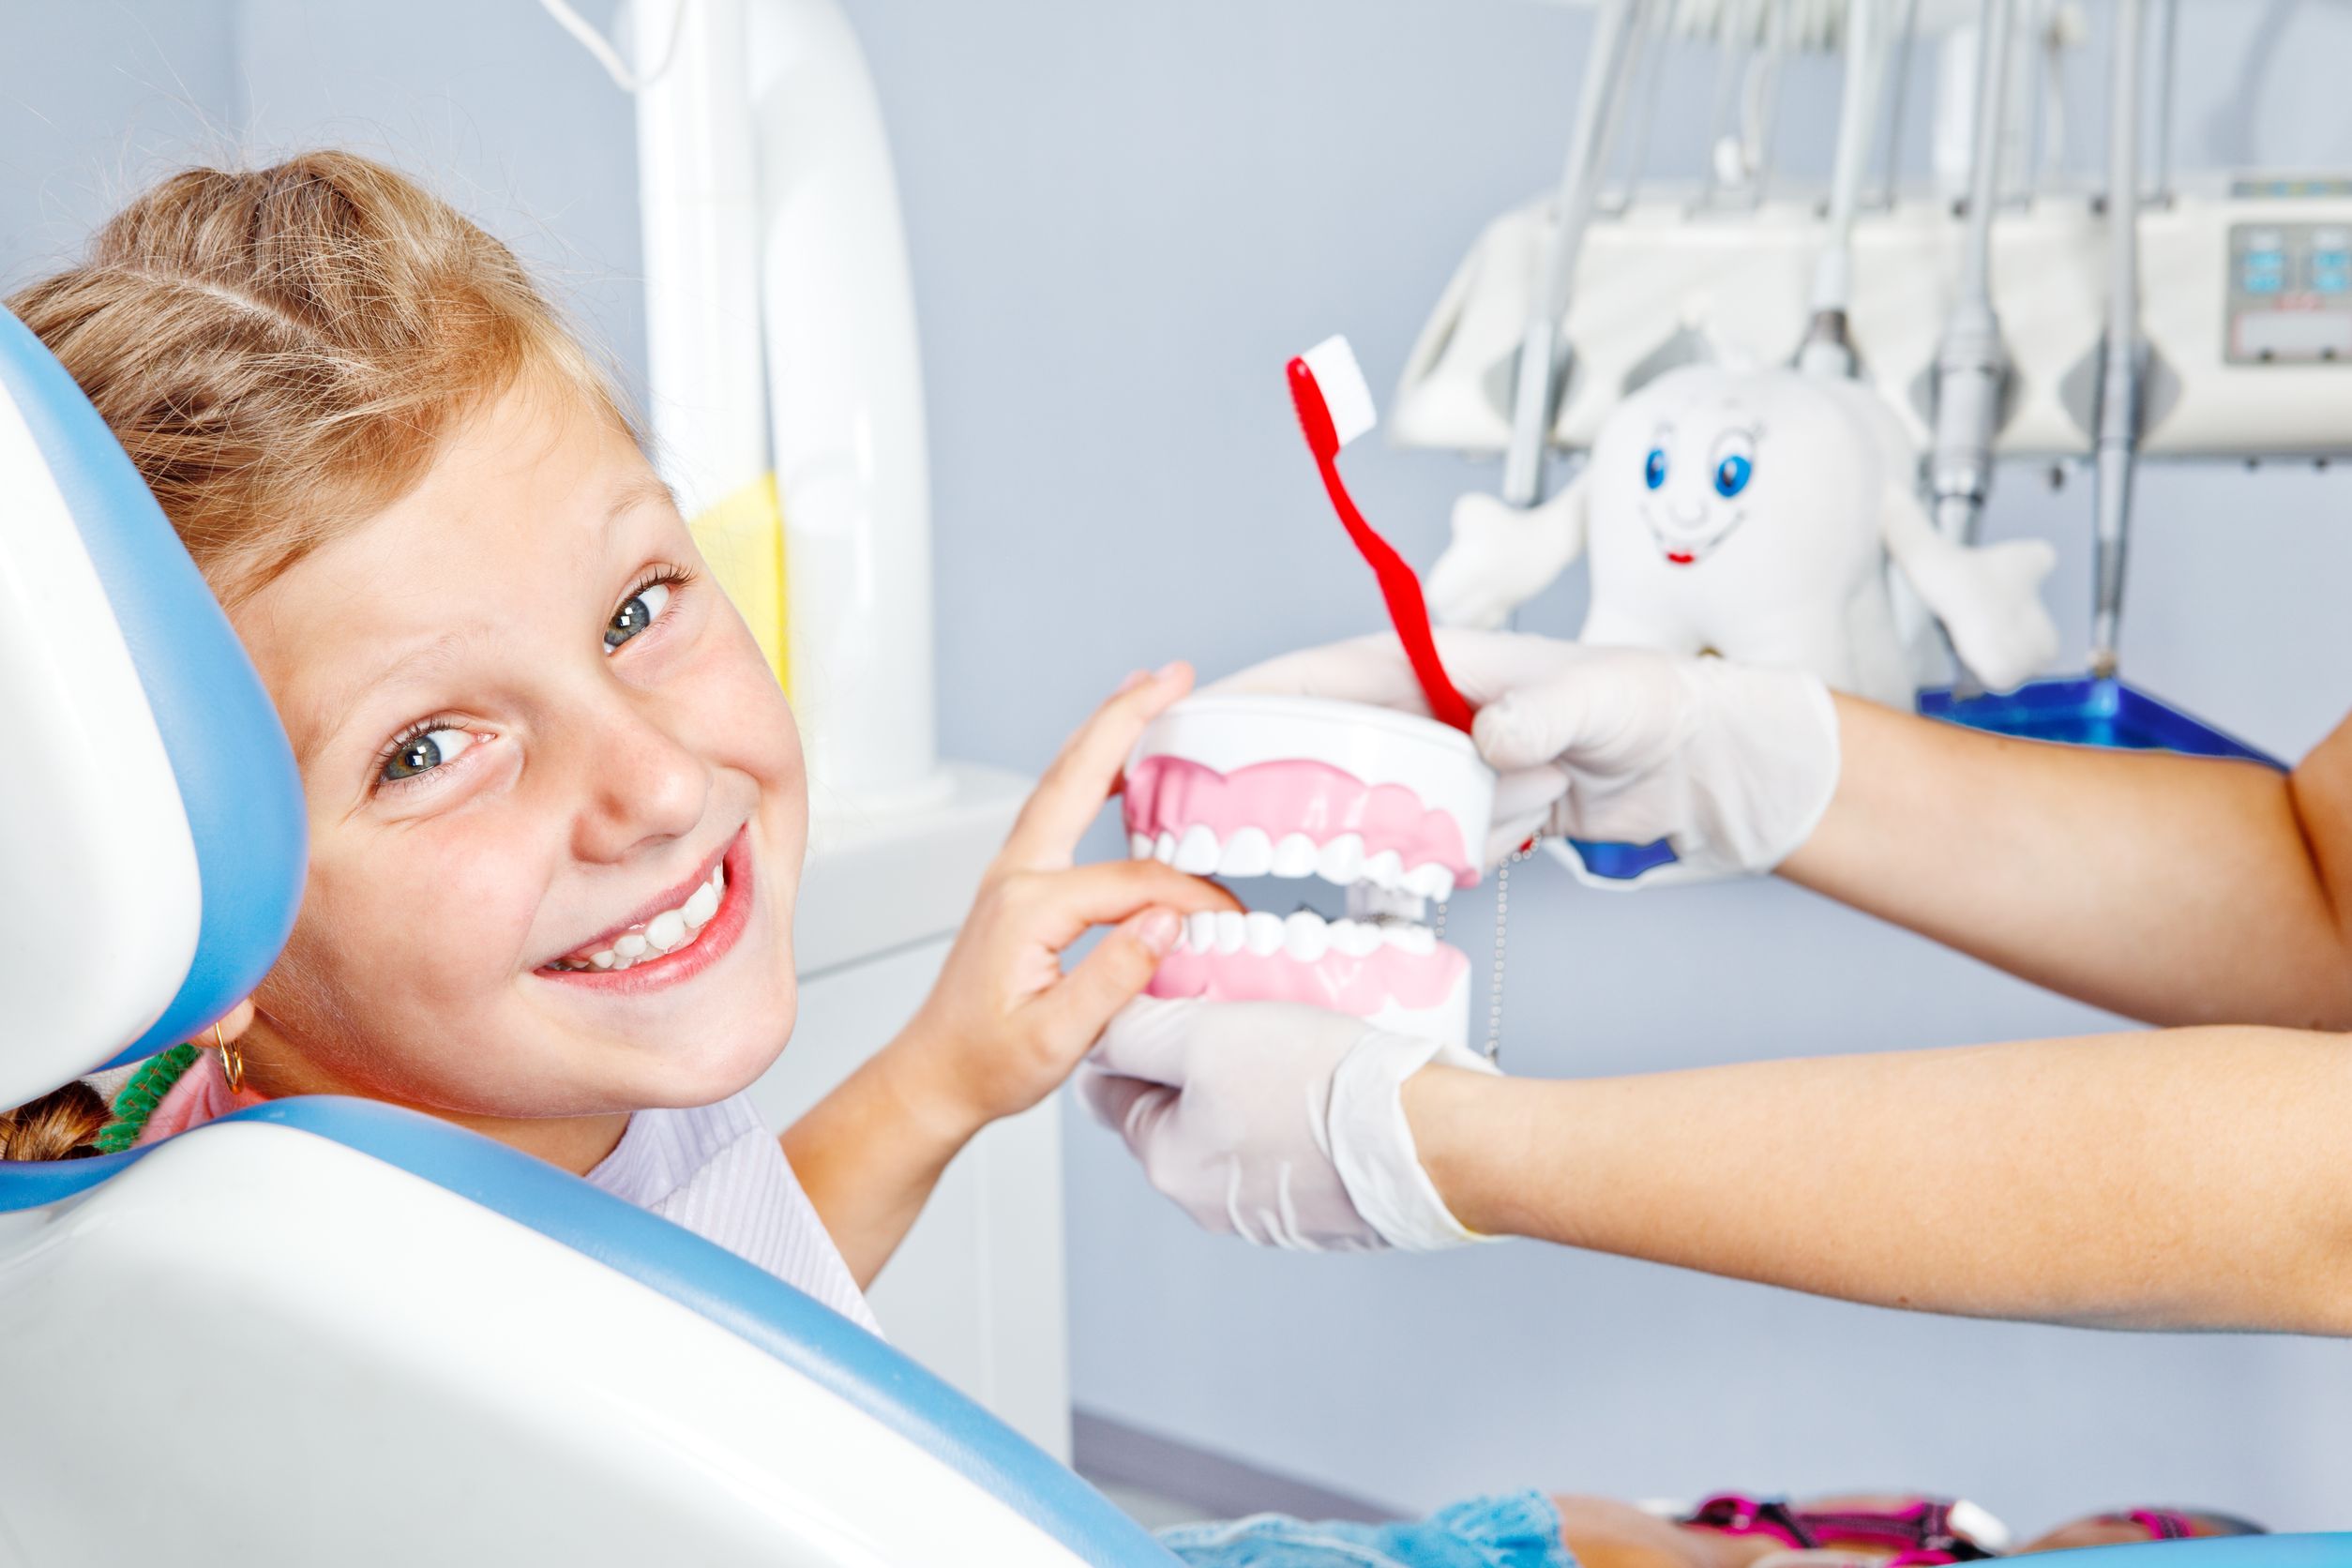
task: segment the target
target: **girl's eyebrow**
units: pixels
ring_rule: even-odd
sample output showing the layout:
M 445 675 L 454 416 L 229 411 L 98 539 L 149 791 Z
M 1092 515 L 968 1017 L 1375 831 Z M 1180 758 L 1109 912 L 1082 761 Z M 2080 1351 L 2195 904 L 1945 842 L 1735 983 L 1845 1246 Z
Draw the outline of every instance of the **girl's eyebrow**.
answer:
M 675 492 L 656 475 L 648 474 L 626 482 L 615 495 L 603 520 L 603 527 L 609 531 L 623 516 L 639 506 L 656 503 L 665 504 L 676 509 Z
M 369 693 L 393 679 L 446 660 L 459 647 L 476 637 L 476 628 L 457 628 L 406 651 L 371 673 L 334 687 L 328 696 L 306 706 L 301 738 L 295 746 L 297 760 L 307 761 L 325 738 L 333 734 L 338 722 Z

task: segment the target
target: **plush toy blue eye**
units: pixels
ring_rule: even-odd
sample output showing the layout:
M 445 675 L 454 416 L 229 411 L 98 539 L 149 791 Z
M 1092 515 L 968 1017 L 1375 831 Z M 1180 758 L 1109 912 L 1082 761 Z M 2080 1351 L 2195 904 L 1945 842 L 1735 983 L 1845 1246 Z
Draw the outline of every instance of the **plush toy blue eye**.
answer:
M 1741 492 L 1749 482 L 1753 470 L 1752 460 L 1737 452 L 1724 456 L 1717 465 L 1713 477 L 1714 487 L 1720 495 L 1727 499 L 1735 497 Z
M 1662 486 L 1666 475 L 1667 462 L 1666 456 L 1662 448 L 1653 447 L 1647 455 L 1645 466 L 1645 479 L 1648 488 L 1654 490 Z

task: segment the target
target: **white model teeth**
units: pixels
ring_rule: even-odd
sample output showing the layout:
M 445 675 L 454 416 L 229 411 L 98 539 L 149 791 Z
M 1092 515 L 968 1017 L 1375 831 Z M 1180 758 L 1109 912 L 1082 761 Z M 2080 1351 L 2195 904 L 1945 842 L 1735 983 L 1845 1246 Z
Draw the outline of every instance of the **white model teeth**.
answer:
M 1238 951 L 1244 943 L 1246 933 L 1246 919 L 1242 912 L 1223 910 L 1214 915 L 1216 947 L 1220 951 L 1229 953 Z
M 1302 911 L 1292 914 L 1284 923 L 1284 947 L 1290 957 L 1300 961 L 1312 963 L 1323 957 L 1331 945 L 1327 923 L 1311 912 Z
M 625 971 L 637 963 L 679 950 L 690 944 L 715 915 L 723 897 L 726 884 L 723 861 L 681 906 L 656 914 L 646 923 L 614 939 L 608 948 L 569 956 L 548 966 L 560 972 Z
M 1334 951 L 1354 957 L 1366 957 L 1385 945 L 1420 957 L 1434 954 L 1438 944 L 1435 933 L 1427 927 L 1387 921 L 1326 920 L 1310 911 L 1300 911 L 1284 919 L 1263 912 L 1244 915 L 1230 911 L 1189 916 L 1178 942 L 1178 949 L 1194 953 L 1234 955 L 1245 950 L 1258 957 L 1282 955 L 1303 963 L 1318 962 Z
M 1272 862 L 1272 873 L 1277 877 L 1299 878 L 1314 874 L 1317 864 L 1317 847 L 1314 841 L 1303 833 L 1289 833 L 1275 843 Z
M 1132 833 L 1127 843 L 1134 858 L 1156 859 L 1188 874 L 1247 878 L 1269 876 L 1290 879 L 1317 876 L 1341 886 L 1362 882 L 1442 902 L 1455 891 L 1455 874 L 1444 865 L 1432 861 L 1407 869 L 1397 850 L 1385 850 L 1366 856 L 1362 835 L 1348 832 L 1320 844 L 1304 832 L 1291 832 L 1275 840 L 1263 829 L 1245 825 L 1221 844 L 1212 828 L 1195 823 L 1182 832 Z M 696 924 L 688 908 L 688 926 Z
M 1199 912 L 1187 918 L 1184 934 L 1180 940 L 1180 944 L 1198 952 L 1211 952 L 1216 948 L 1217 931 L 1216 917 L 1214 912 Z
M 1220 848 L 1214 834 L 1204 825 L 1194 825 L 1186 831 L 1176 851 L 1172 864 L 1177 870 L 1197 875 L 1207 874 L 1217 870 L 1220 861 Z
M 1360 835 L 1350 833 L 1340 835 L 1323 844 L 1319 852 L 1317 871 L 1326 881 L 1342 885 L 1357 881 L 1364 867 L 1364 841 Z
M 1250 952 L 1260 957 L 1270 957 L 1283 948 L 1285 936 L 1284 923 L 1281 917 L 1263 912 L 1253 912 L 1244 916 L 1245 944 Z
M 1433 861 L 1414 868 L 1401 878 L 1403 888 L 1421 897 L 1441 902 L 1449 898 L 1456 889 L 1456 881 L 1452 869 Z
M 1236 877 L 1256 877 L 1271 874 L 1274 865 L 1274 850 L 1272 838 L 1262 830 L 1252 826 L 1239 829 L 1225 846 L 1216 869 L 1223 875 Z

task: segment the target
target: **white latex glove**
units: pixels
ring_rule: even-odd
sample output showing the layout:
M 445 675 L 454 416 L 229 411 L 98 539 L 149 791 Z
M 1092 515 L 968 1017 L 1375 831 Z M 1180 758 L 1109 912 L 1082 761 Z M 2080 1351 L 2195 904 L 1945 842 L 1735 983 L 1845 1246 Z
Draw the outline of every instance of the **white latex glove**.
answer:
M 1809 837 L 1835 791 L 1840 757 L 1834 708 L 1826 686 L 1809 674 L 1632 648 L 1591 646 L 1527 635 L 1450 628 L 1436 633 L 1443 663 L 1465 697 L 1479 708 L 1473 738 L 1500 778 L 1486 857 L 1490 865 L 1537 833 L 1606 842 L 1670 842 L 1679 861 L 1643 882 L 1768 872 Z M 1310 649 L 1268 661 L 1205 688 L 1224 692 L 1280 692 L 1372 703 L 1426 715 L 1426 704 L 1394 636 L 1378 636 Z
M 1153 1184 L 1209 1230 L 1295 1250 L 1436 1249 L 1481 1240 L 1453 1217 L 1419 1162 L 1399 1097 L 1404 1081 L 1432 1061 L 1492 1072 L 1492 1064 L 1463 1048 L 1372 1028 L 1357 1018 L 1301 1003 L 1214 1003 L 1141 998 L 1117 1014 L 1078 1078 L 1079 1090 L 1098 1121 L 1121 1133 Z

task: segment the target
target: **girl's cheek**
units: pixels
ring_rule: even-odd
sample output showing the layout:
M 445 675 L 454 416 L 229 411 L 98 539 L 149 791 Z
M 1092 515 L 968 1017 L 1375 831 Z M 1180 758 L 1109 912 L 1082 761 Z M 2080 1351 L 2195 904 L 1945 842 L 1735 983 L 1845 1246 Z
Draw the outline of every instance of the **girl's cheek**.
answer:
M 724 626 L 713 626 L 701 656 L 680 670 L 669 685 L 670 700 L 680 709 L 697 714 L 698 727 L 709 740 L 711 760 L 739 767 L 770 784 L 780 785 L 797 781 L 801 771 L 797 731 L 791 705 L 749 632 L 731 613 Z

